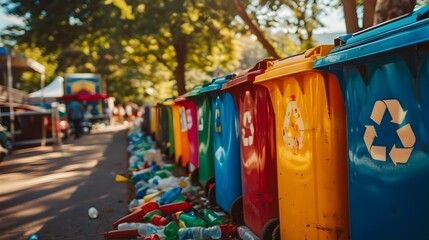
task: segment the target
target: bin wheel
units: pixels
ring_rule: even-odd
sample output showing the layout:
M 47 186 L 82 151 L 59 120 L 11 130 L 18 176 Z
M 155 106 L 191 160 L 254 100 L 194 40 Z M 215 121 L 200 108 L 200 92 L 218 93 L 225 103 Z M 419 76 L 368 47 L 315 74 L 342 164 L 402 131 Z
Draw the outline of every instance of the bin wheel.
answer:
M 216 205 L 216 200 L 215 185 L 213 185 L 208 191 L 208 197 L 209 201 L 212 205 Z
M 272 234 L 272 238 L 270 239 L 276 240 L 280 240 L 280 225 L 277 225 L 274 229 Z
M 231 223 L 237 226 L 246 225 L 244 224 L 243 209 L 243 204 L 242 197 L 240 196 L 234 200 L 231 206 L 230 212 L 231 218 Z
M 209 195 L 209 191 L 212 183 L 213 185 L 215 181 L 214 176 L 211 176 L 206 182 L 204 186 L 204 189 L 205 195 L 208 199 Z
M 271 219 L 267 222 L 265 224 L 262 230 L 262 240 L 269 240 L 273 239 L 273 234 L 276 227 L 279 226 L 279 219 L 277 218 L 273 218 L 275 219 Z
M 199 186 L 199 170 L 198 168 L 194 170 L 191 174 L 191 184 L 194 186 Z

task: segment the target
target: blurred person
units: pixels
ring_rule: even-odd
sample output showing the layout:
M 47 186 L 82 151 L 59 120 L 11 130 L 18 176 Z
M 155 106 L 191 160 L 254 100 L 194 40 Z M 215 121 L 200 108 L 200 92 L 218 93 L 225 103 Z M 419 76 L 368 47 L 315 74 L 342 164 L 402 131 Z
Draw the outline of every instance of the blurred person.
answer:
M 75 138 L 79 138 L 81 135 L 81 130 L 80 126 L 84 115 L 84 109 L 83 105 L 79 102 L 78 102 L 76 97 L 75 97 L 68 107 L 68 114 L 69 118 L 73 124 L 74 125 L 75 133 Z

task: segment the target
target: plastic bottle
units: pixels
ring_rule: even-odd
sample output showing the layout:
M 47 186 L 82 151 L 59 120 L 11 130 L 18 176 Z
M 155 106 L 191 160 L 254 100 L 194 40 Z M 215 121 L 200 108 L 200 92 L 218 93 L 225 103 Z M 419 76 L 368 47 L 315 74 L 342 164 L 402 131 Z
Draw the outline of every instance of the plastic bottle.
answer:
M 94 219 L 98 217 L 98 210 L 94 207 L 90 207 L 88 210 L 88 214 L 90 218 Z
M 178 231 L 180 227 L 179 227 L 178 223 L 177 223 L 173 221 L 170 222 L 166 225 L 165 225 L 163 233 L 168 237 L 172 237 L 176 236 Z
M 135 194 L 134 198 L 137 199 L 142 199 L 145 195 L 146 197 L 146 193 L 150 188 L 151 187 L 147 185 L 143 187 L 138 189 Z
M 143 199 L 146 203 L 147 202 L 164 193 L 164 191 L 162 190 L 160 191 L 158 191 L 147 195 L 143 197 Z
M 144 222 L 149 223 L 154 215 L 156 215 L 163 216 L 163 212 L 159 209 L 155 209 L 149 212 L 144 215 L 143 220 Z
M 137 223 L 130 223 L 124 222 L 126 223 L 122 223 L 117 226 L 118 231 L 119 230 L 132 229 L 137 229 Z
M 156 234 L 153 234 L 149 235 L 149 236 L 144 239 L 146 240 L 160 240 L 161 238 Z
M 131 184 L 136 184 L 137 182 L 142 180 L 147 181 L 153 176 L 153 173 L 151 169 L 145 169 L 137 173 L 129 180 Z
M 235 225 L 231 224 L 223 224 L 219 226 L 222 232 L 222 237 L 225 238 L 237 237 L 238 235 L 237 227 Z
M 137 208 L 136 210 L 125 216 L 121 218 L 112 224 L 115 229 L 120 223 L 129 222 L 137 222 L 141 221 L 146 214 L 147 213 L 154 210 L 159 208 L 158 204 L 155 202 L 148 202 L 138 207 Z
M 107 232 L 104 233 L 104 238 L 109 239 L 127 238 L 130 238 L 135 237 L 139 235 L 137 229 L 125 229 L 123 230 L 114 230 Z
M 162 216 L 158 215 L 153 215 L 151 218 L 150 223 L 151 223 L 157 226 L 164 226 L 168 224 L 169 222 L 170 221 L 166 218 Z
M 157 234 L 163 230 L 163 227 L 158 227 L 152 224 L 148 223 L 140 223 L 142 224 L 138 224 L 137 231 L 140 236 L 147 237 L 152 234 Z
M 177 187 L 168 191 L 162 195 L 160 200 L 159 201 L 159 205 L 162 205 L 170 203 L 174 201 L 180 193 L 181 193 L 182 189 L 181 187 Z
M 166 215 L 167 215 L 173 214 L 180 211 L 185 211 L 185 212 L 191 209 L 192 207 L 192 205 L 188 202 L 184 201 L 184 202 L 171 203 L 159 206 L 159 209 Z
M 182 223 L 187 227 L 198 227 L 196 226 L 202 227 L 206 227 L 206 225 L 205 221 L 201 218 L 197 216 L 192 216 L 185 213 L 182 213 L 179 217 L 179 224 L 180 226 L 180 222 L 184 222 Z
M 178 230 L 178 234 L 177 234 L 179 239 L 195 239 L 199 240 L 212 239 L 219 239 L 222 237 L 222 233 L 220 227 L 218 226 L 214 226 L 208 228 L 198 227 L 182 228 Z
M 224 224 L 224 220 L 213 211 L 208 209 L 204 209 L 200 210 L 200 212 L 201 216 L 202 215 L 204 220 L 208 223 L 208 226 L 212 226 Z
M 171 176 L 171 172 L 166 170 L 159 170 L 155 172 L 154 171 L 154 175 L 159 177 L 163 179 L 168 177 Z
M 260 240 L 260 238 L 255 235 L 250 229 L 245 226 L 239 226 L 238 229 L 238 233 L 241 239 L 242 238 L 244 240 Z

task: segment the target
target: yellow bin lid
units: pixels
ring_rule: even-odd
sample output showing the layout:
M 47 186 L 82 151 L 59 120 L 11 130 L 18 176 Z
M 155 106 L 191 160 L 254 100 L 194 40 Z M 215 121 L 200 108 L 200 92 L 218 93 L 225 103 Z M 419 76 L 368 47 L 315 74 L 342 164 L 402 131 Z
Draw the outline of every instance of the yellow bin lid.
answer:
M 307 71 L 312 71 L 314 61 L 319 58 L 328 55 L 335 45 L 320 45 L 306 51 L 303 53 L 291 56 L 277 61 L 265 71 L 265 73 L 256 76 L 254 83 L 262 82 L 272 80 L 280 77 L 294 74 Z

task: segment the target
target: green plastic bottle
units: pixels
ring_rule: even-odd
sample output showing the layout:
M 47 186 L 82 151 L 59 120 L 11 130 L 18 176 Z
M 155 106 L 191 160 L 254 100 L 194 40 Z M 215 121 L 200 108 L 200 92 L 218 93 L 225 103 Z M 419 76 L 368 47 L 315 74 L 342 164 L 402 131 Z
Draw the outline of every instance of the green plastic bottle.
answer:
M 148 223 L 150 222 L 153 215 L 156 215 L 163 216 L 163 212 L 161 210 L 157 209 L 154 210 L 149 212 L 144 215 L 143 220 L 144 222 Z
M 213 211 L 208 209 L 204 209 L 200 210 L 200 212 L 201 216 L 202 215 L 204 220 L 208 223 L 209 226 L 212 226 L 224 224 L 224 220 Z
M 179 216 L 179 221 L 185 223 L 183 224 L 187 227 L 195 227 L 199 226 L 202 227 L 206 227 L 206 225 L 205 221 L 201 218 L 196 216 L 192 216 L 185 213 L 184 213 Z
M 178 231 L 180 227 L 179 227 L 178 223 L 177 223 L 173 221 L 169 222 L 164 228 L 164 234 L 168 237 L 166 238 L 172 237 L 176 237 Z

